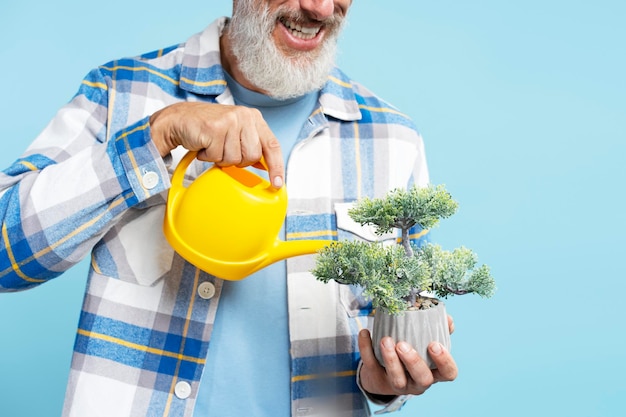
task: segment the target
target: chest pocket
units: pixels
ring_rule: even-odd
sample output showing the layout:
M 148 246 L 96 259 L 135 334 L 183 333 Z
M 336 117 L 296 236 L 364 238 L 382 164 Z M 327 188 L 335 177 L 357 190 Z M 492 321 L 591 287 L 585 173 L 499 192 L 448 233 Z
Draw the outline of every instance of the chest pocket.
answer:
M 143 209 L 133 209 L 128 211 L 120 222 L 108 233 L 94 250 L 94 267 L 99 274 L 146 286 L 153 285 L 168 272 L 171 268 L 175 253 L 164 236 L 162 227 L 165 210 L 165 204 L 160 204 Z

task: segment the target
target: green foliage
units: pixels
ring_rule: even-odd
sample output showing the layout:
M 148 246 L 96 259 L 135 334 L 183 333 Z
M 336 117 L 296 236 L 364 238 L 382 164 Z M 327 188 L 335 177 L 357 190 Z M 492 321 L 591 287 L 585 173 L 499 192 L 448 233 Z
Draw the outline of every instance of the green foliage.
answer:
M 415 288 L 427 288 L 430 284 L 430 276 L 428 268 L 420 257 L 406 257 L 403 250 L 399 245 L 384 246 L 378 243 L 370 243 L 359 241 L 341 241 L 332 244 L 324 248 L 319 252 L 316 265 L 312 272 L 319 280 L 326 283 L 332 279 L 341 284 L 354 284 L 364 286 L 364 295 L 372 298 L 374 307 L 380 308 L 393 314 L 403 311 L 407 308 L 406 296 Z
M 396 228 L 403 230 L 407 230 L 418 224 L 424 229 L 428 229 L 437 225 L 440 219 L 449 217 L 457 211 L 458 204 L 445 189 L 442 185 L 419 188 L 415 186 L 408 190 L 396 189 L 387 194 L 384 198 L 371 199 L 367 198 L 360 201 L 349 213 L 351 218 L 362 225 L 369 224 L 376 226 L 376 233 L 382 235 Z
M 464 247 L 456 248 L 452 252 L 444 250 L 438 245 L 429 244 L 417 251 L 415 256 L 421 258 L 427 264 L 431 274 L 432 284 L 432 289 L 438 297 L 446 298 L 450 295 L 461 295 L 471 293 L 475 293 L 483 297 L 490 298 L 495 292 L 495 282 L 492 277 L 488 266 L 484 265 L 476 267 L 477 257 L 475 253 Z
M 363 199 L 348 213 L 357 223 L 374 225 L 376 233 L 382 235 L 397 227 L 403 231 L 401 245 L 383 245 L 378 242 L 348 241 L 335 242 L 319 252 L 312 274 L 319 280 L 326 283 L 332 279 L 341 284 L 358 285 L 363 287 L 365 296 L 372 298 L 373 306 L 392 314 L 398 314 L 411 306 L 417 294 L 427 291 L 443 298 L 453 295 L 475 293 L 483 297 L 491 297 L 495 291 L 495 283 L 486 264 L 477 267 L 477 256 L 470 250 L 463 247 L 451 251 L 445 251 L 439 246 L 430 244 L 418 249 L 411 248 L 408 238 L 408 230 L 417 224 L 424 228 L 431 228 L 438 224 L 439 220 L 451 216 L 456 212 L 458 205 L 443 186 L 431 186 L 424 188 L 414 187 L 407 191 L 398 189 L 379 199 Z

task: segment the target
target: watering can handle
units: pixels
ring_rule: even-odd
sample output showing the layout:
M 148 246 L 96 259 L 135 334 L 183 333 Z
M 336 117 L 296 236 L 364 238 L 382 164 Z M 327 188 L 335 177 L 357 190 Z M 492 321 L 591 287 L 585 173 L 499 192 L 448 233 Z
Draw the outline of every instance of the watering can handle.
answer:
M 197 157 L 198 151 L 188 151 L 181 160 L 177 166 L 172 177 L 171 182 L 173 187 L 182 187 L 185 173 L 187 169 L 192 162 Z M 267 164 L 263 156 L 262 156 L 259 162 L 262 166 L 264 170 L 269 171 Z
M 198 152 L 196 151 L 188 151 L 181 160 L 177 166 L 173 174 L 171 181 L 173 187 L 182 187 L 183 185 L 184 177 L 187 169 L 191 163 L 196 157 Z

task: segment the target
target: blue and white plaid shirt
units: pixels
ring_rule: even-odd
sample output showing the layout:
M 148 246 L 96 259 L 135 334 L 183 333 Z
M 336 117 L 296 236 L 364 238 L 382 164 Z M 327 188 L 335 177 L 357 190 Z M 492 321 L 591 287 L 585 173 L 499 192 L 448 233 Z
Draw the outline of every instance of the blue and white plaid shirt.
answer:
M 185 43 L 134 58 L 113 61 L 88 73 L 78 92 L 15 163 L 0 174 L 0 210 L 2 217 L 0 252 L 0 291 L 17 291 L 34 287 L 58 276 L 91 253 L 91 269 L 77 333 L 63 416 L 82 417 L 191 416 L 220 296 L 222 281 L 194 267 L 176 254 L 163 237 L 162 224 L 171 173 L 186 150 L 178 148 L 163 160 L 151 140 L 148 116 L 163 107 L 181 101 L 234 104 L 220 64 L 219 39 L 226 18 L 221 18 Z M 422 140 L 409 119 L 335 69 L 321 92 L 318 106 L 305 124 L 287 166 L 289 209 L 286 224 L 286 239 L 334 239 L 371 237 L 371 233 L 347 219 L 345 205 L 365 196 L 380 197 L 390 189 L 429 183 Z M 369 306 L 354 287 L 318 283 L 309 272 L 315 260 L 311 255 L 287 260 L 292 400 L 292 416 L 369 416 L 369 405 L 357 386 L 355 377 L 359 359 L 356 333 L 368 324 Z M 191 181 L 209 166 L 196 160 L 187 173 Z M 212 298 L 200 297 L 197 288 L 206 282 L 216 291 Z M 418 232 L 414 237 L 418 241 L 425 234 Z M 397 408 L 399 398 L 389 409 Z

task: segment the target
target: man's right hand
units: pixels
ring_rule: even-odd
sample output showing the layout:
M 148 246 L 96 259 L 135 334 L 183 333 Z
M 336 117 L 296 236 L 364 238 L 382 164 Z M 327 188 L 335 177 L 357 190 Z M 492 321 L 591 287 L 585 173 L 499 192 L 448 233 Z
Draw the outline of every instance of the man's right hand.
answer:
M 284 183 L 284 166 L 280 144 L 258 110 L 241 106 L 237 106 L 192 102 L 181 102 L 166 107 L 154 113 L 150 119 L 152 139 L 161 155 L 165 156 L 180 145 L 189 150 L 198 152 L 198 159 L 214 163 L 219 166 L 234 166 L 243 167 L 257 164 L 263 156 L 267 165 L 269 176 L 274 187 L 279 189 Z

